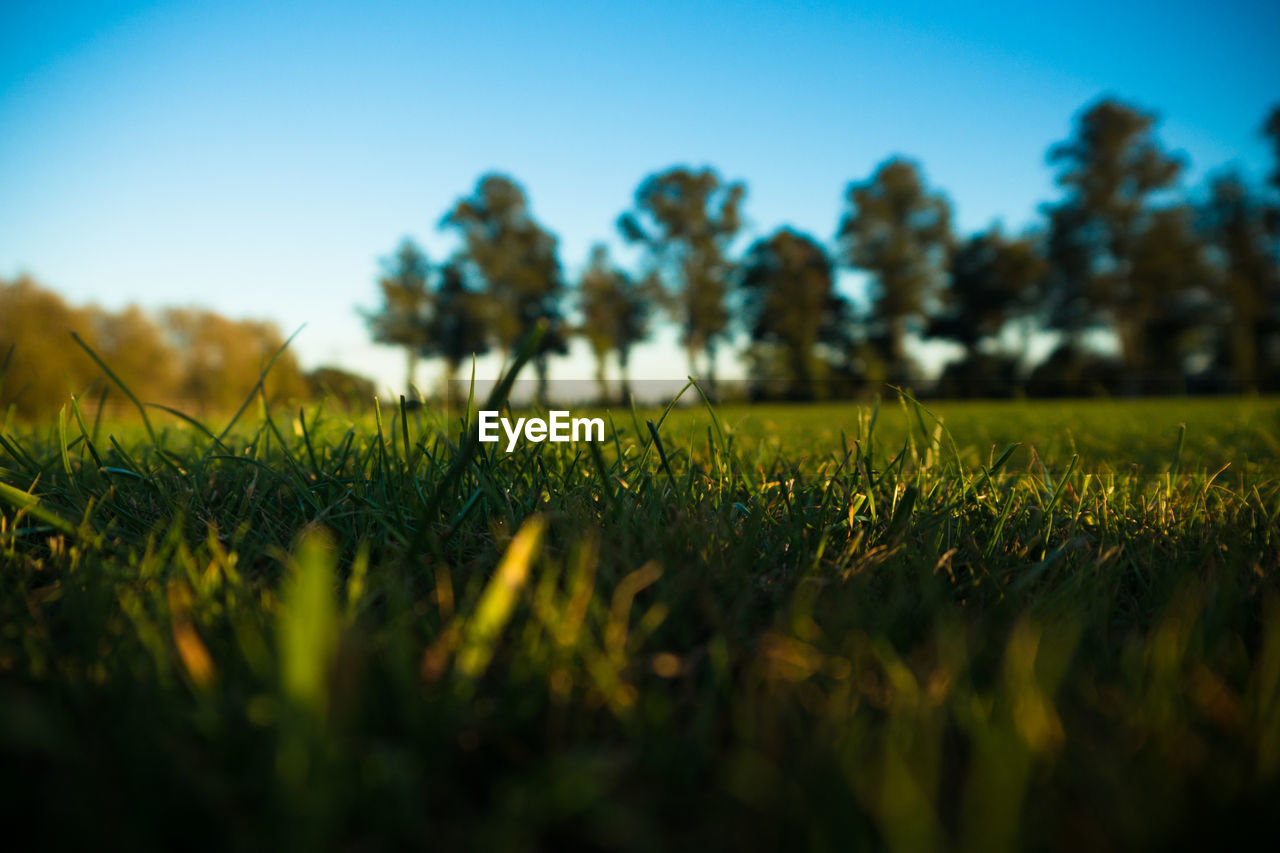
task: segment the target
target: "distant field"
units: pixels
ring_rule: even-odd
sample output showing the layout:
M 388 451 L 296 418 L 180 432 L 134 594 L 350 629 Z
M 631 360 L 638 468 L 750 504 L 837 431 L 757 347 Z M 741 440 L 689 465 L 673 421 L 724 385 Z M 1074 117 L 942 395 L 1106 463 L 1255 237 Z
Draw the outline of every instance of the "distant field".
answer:
M 923 404 L 927 429 L 935 428 L 929 412 L 942 419 L 951 438 L 976 464 L 993 446 L 998 451 L 1014 441 L 1023 445 L 1014 460 L 1024 459 L 1032 446 L 1042 458 L 1067 461 L 1076 453 L 1091 465 L 1125 468 L 1135 464 L 1147 471 L 1161 471 L 1169 465 L 1177 445 L 1180 425 L 1186 425 L 1183 465 L 1243 464 L 1247 460 L 1265 465 L 1280 464 L 1280 398 L 1205 398 L 1120 400 L 928 401 Z M 721 419 L 752 439 L 807 452 L 829 453 L 839 445 L 841 431 L 852 441 L 862 420 L 870 417 L 872 406 L 864 403 L 785 406 L 740 406 L 717 410 Z M 883 446 L 900 445 L 910 428 L 919 436 L 920 424 L 912 408 L 905 409 L 893 396 L 880 403 L 876 434 Z M 701 420 L 706 417 L 695 410 L 692 414 Z M 680 410 L 673 415 L 679 424 Z
M 35 830 L 46 845 L 384 849 L 408 844 L 493 849 L 1116 849 L 1221 846 L 1280 829 L 1280 399 L 1251 399 L 1027 402 L 730 407 L 608 412 L 618 432 L 602 445 L 538 444 L 506 453 L 453 436 L 439 413 L 351 417 L 322 409 L 247 413 L 232 430 L 151 411 L 152 427 L 107 425 L 70 410 L 58 425 L 5 431 L 0 451 L 0 809 L 11 832 Z

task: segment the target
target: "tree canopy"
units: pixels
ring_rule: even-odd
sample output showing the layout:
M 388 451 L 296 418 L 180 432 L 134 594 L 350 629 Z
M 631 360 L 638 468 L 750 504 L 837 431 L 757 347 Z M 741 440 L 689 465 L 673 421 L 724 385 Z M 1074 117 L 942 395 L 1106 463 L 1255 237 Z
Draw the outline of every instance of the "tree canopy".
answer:
M 871 320 L 878 328 L 875 334 L 889 360 L 900 373 L 906 364 L 905 339 L 909 322 L 923 317 L 931 300 L 943 285 L 948 255 L 952 245 L 950 205 L 943 195 L 928 189 L 915 162 L 902 158 L 893 158 L 880 165 L 870 179 L 850 184 L 846 192 L 847 210 L 839 225 L 837 236 L 842 259 L 848 266 L 868 272 L 873 280 Z
M 432 343 L 433 299 L 429 286 L 431 267 L 427 256 L 412 240 L 404 239 L 393 255 L 382 261 L 383 271 L 377 282 L 382 298 L 380 309 L 364 314 L 373 340 L 378 343 L 398 346 L 404 349 L 406 356 L 405 394 L 411 398 L 415 397 L 417 361 L 420 357 L 429 352 Z
M 847 317 L 847 302 L 835 289 L 832 263 L 825 250 L 813 237 L 788 228 L 783 228 L 751 245 L 744 262 L 740 283 L 743 324 L 752 341 L 765 346 L 778 348 L 784 356 L 789 374 L 788 396 L 797 399 L 813 399 L 816 395 L 818 344 L 840 338 L 840 326 Z
M 1161 191 L 1174 187 L 1183 168 L 1181 159 L 1166 153 L 1154 136 L 1155 116 L 1112 99 L 1104 99 L 1087 108 L 1078 118 L 1072 138 L 1050 148 L 1047 161 L 1058 170 L 1056 181 L 1065 191 L 1064 199 L 1048 208 L 1051 232 L 1049 260 L 1053 268 L 1050 319 L 1071 335 L 1103 322 L 1115 330 L 1124 363 L 1133 371 L 1142 369 L 1142 348 L 1147 326 L 1153 322 L 1150 298 L 1133 275 L 1134 255 L 1150 222 L 1153 198 Z
M 602 401 L 608 397 L 605 368 L 609 354 L 616 353 L 622 380 L 622 400 L 629 398 L 629 383 L 628 368 L 633 347 L 650 337 L 653 307 L 663 298 L 661 291 L 652 275 L 638 280 L 611 263 L 607 247 L 599 243 L 592 248 L 589 261 L 578 284 L 581 319 L 580 333 L 589 343 L 597 364 L 597 380 Z
M 276 325 L 262 320 L 228 318 L 201 308 L 172 308 L 153 313 L 131 305 L 114 312 L 95 305 L 74 306 L 27 275 L 11 281 L 0 280 L 0 414 L 12 409 L 19 418 L 32 419 L 55 415 L 72 397 L 125 401 L 98 363 L 70 338 L 74 332 L 141 401 L 185 408 L 203 415 L 234 411 L 254 390 L 265 367 L 285 343 Z M 262 387 L 269 401 L 304 399 L 311 394 L 295 355 L 287 349 L 278 356 Z
M 443 219 L 442 226 L 459 232 L 465 245 L 457 260 L 469 274 L 481 282 L 490 311 L 487 320 L 495 344 L 506 357 L 542 321 L 547 325 L 535 361 L 541 392 L 545 397 L 548 355 L 567 352 L 566 332 L 562 308 L 564 285 L 556 238 L 532 216 L 525 191 L 508 176 L 488 173 L 480 178 L 472 195 L 459 200 Z
M 673 296 L 669 304 L 689 358 L 690 368 L 696 373 L 696 357 L 704 354 L 707 379 L 714 384 L 716 346 L 730 331 L 730 318 L 725 298 L 733 266 L 728 249 L 742 227 L 741 209 L 747 190 L 742 182 L 724 182 L 713 168 L 674 167 L 645 178 L 635 193 L 634 208 L 620 216 L 617 227 L 625 240 L 643 246 L 650 261 Z

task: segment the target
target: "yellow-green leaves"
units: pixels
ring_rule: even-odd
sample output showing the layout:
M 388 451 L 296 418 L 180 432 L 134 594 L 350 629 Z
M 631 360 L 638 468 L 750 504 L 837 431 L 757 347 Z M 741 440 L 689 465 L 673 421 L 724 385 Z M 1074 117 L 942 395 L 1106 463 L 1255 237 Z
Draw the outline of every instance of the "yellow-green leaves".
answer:
M 282 687 L 285 694 L 291 701 L 321 717 L 327 712 L 329 673 L 338 642 L 340 625 L 334 591 L 336 554 L 332 537 L 323 530 L 309 529 L 301 537 L 284 586 L 278 622 Z
M 478 678 L 483 674 L 491 659 L 499 636 L 510 617 L 519 594 L 528 580 L 531 564 L 545 527 L 542 517 L 534 516 L 525 522 L 511 542 L 495 574 L 484 591 L 475 612 L 465 625 L 457 658 L 458 671 L 466 679 Z
M 195 628 L 191 612 L 191 590 L 183 581 L 172 581 L 168 584 L 167 592 L 174 642 L 184 668 L 194 683 L 201 689 L 208 688 L 214 680 L 215 668 L 211 657 Z

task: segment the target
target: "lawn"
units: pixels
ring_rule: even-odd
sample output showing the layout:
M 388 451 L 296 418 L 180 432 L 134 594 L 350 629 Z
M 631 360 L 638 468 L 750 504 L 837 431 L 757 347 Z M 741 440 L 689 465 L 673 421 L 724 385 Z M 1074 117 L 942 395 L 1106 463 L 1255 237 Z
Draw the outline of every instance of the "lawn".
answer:
M 252 404 L 237 421 L 203 425 L 151 408 L 148 425 L 98 423 L 72 406 L 56 424 L 5 428 L 0 446 L 0 807 L 8 832 L 52 847 L 385 849 L 411 844 L 446 849 L 1116 849 L 1221 846 L 1276 829 L 1280 789 L 1280 400 L 1266 399 L 917 404 L 887 396 L 882 404 L 612 410 L 605 444 L 478 445 L 433 411 L 348 414 L 321 406 L 301 413 Z

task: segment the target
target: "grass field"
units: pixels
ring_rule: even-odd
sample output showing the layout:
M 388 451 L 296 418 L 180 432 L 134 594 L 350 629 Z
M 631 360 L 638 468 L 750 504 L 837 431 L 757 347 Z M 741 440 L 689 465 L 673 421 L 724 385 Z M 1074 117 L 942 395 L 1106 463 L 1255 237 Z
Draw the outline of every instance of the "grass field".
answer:
M 886 399 L 885 404 L 705 409 L 610 413 L 614 431 L 606 445 L 538 444 L 506 453 L 450 436 L 441 413 L 269 412 L 255 404 L 227 431 L 150 409 L 151 427 L 99 424 L 72 406 L 57 425 L 5 429 L 0 447 L 0 807 L 7 833 L 53 846 L 149 848 L 533 849 L 1115 849 L 1223 846 L 1276 828 L 1280 793 L 1279 402 L 1271 399 L 918 405 Z

